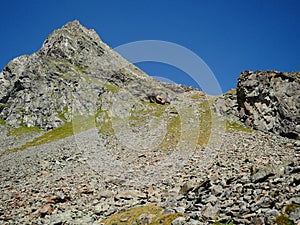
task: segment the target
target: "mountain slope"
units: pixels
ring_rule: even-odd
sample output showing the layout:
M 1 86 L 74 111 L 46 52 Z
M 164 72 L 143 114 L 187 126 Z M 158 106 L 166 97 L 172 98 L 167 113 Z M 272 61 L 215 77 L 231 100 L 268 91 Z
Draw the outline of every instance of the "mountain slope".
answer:
M 133 123 L 132 129 L 139 130 L 144 128 L 144 137 L 149 129 L 158 134 L 164 125 L 174 130 L 173 125 L 180 126 L 184 118 L 191 113 L 195 120 L 199 119 L 194 116 L 201 111 L 198 105 L 206 100 L 205 107 L 209 107 L 204 93 L 197 90 L 178 85 L 168 84 L 155 80 L 127 61 L 100 40 L 95 31 L 85 28 L 77 21 L 73 21 L 50 34 L 39 51 L 30 55 L 21 56 L 9 62 L 0 75 L 0 117 L 2 121 L 2 134 L 21 134 L 18 141 L 12 141 L 8 136 L 3 142 L 2 151 L 8 148 L 13 149 L 21 149 L 34 145 L 38 142 L 43 143 L 47 142 L 43 136 L 42 141 L 34 139 L 48 131 L 61 127 L 65 134 L 71 132 L 65 131 L 63 126 L 75 129 L 74 122 L 91 124 L 85 128 L 97 127 L 101 133 L 111 134 L 113 129 L 122 132 L 121 127 Z M 191 123 L 195 134 L 193 138 L 197 138 L 199 123 Z M 144 139 L 143 143 L 154 143 L 156 139 L 149 137 Z M 154 121 L 156 129 L 147 126 L 149 121 Z M 208 137 L 202 137 L 201 143 L 208 143 Z M 194 109 L 192 111 L 187 109 L 187 104 Z M 131 138 L 127 137 L 130 141 L 135 135 L 131 133 Z M 51 136 L 60 137 L 59 133 Z M 140 117 L 143 122 L 138 122 Z M 211 120 L 206 120 L 208 125 Z M 173 143 L 173 148 L 178 140 Z M 162 117 L 164 122 L 160 121 Z M 31 139 L 31 143 L 27 144 Z
M 0 221 L 4 224 L 150 224 L 211 224 L 216 222 L 240 224 L 271 224 L 277 221 L 299 222 L 299 142 L 278 136 L 246 128 L 236 121 L 230 122 L 215 115 L 209 108 L 215 98 L 209 98 L 201 91 L 179 85 L 164 83 L 153 79 L 128 62 L 102 42 L 95 32 L 84 27 L 76 20 L 51 33 L 39 51 L 30 55 L 19 57 L 9 62 L 0 75 L 0 152 L 0 180 Z M 230 98 L 231 103 L 221 108 L 230 107 L 233 114 L 238 108 L 237 97 L 234 93 Z

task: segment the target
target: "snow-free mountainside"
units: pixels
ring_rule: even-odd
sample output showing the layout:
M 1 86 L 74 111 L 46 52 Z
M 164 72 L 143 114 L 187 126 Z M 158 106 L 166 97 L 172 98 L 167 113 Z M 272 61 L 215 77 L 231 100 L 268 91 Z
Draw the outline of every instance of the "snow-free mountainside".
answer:
M 209 96 L 200 90 L 190 87 L 162 82 L 152 78 L 118 54 L 102 41 L 94 30 L 85 28 L 77 20 L 68 23 L 48 36 L 40 50 L 30 55 L 21 56 L 10 61 L 0 74 L 0 190 L 0 224 L 95 224 L 116 225 L 169 224 L 176 225 L 217 224 L 300 224 L 300 72 L 258 71 L 243 71 L 239 78 L 237 88 L 221 96 Z

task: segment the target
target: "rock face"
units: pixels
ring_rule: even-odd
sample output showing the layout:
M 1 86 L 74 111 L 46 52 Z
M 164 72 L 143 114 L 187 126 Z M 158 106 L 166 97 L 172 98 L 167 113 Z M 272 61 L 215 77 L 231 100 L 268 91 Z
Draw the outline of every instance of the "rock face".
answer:
M 237 90 L 233 89 L 228 92 L 217 98 L 214 103 L 213 108 L 214 106 L 214 111 L 220 116 L 226 116 L 230 121 L 234 121 L 238 120 L 239 116 L 237 98 L 236 91 Z
M 300 137 L 300 72 L 289 73 L 274 71 L 260 71 L 256 72 L 248 71 L 244 71 L 239 78 L 237 88 L 237 99 L 239 110 L 239 117 L 247 125 L 263 131 L 270 131 L 277 134 L 291 138 L 299 139 Z
M 69 120 L 71 116 L 73 92 L 82 93 L 84 88 L 94 88 L 93 84 L 85 85 L 89 82 L 84 80 L 83 74 L 88 74 L 88 65 L 93 65 L 100 56 L 109 51 L 109 47 L 102 43 L 100 39 L 96 33 L 83 27 L 76 21 L 66 24 L 62 29 L 54 32 L 48 37 L 39 51 L 31 55 L 25 55 L 12 60 L 3 70 L 0 75 L 0 100 L 1 104 L 0 113 L 0 117 L 5 120 L 7 125 L 13 127 L 26 126 L 30 127 L 35 126 L 48 130 L 62 125 L 64 119 Z M 76 104 L 79 108 L 79 103 Z
M 8 63 L 0 74 L 0 118 L 6 121 L 6 125 L 10 127 L 38 127 L 44 130 L 49 130 L 62 125 L 67 121 L 71 121 L 73 115 L 94 114 L 101 108 L 100 104 L 104 105 L 110 102 L 112 96 L 111 93 L 119 91 L 121 88 L 128 91 L 138 99 L 149 99 L 154 96 L 157 103 L 164 104 L 170 101 L 172 89 L 176 89 L 184 93 L 184 88 L 174 85 L 168 88 L 164 85 L 148 76 L 143 72 L 120 56 L 104 43 L 101 40 L 95 31 L 85 28 L 78 21 L 74 21 L 67 24 L 60 29 L 53 32 L 45 41 L 41 49 L 37 52 L 31 55 L 25 55 L 17 58 Z M 102 102 L 98 103 L 101 95 Z

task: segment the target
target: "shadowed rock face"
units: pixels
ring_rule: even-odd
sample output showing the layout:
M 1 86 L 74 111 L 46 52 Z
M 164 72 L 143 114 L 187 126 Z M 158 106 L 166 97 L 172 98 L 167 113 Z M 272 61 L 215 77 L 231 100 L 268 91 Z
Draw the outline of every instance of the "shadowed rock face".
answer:
M 300 135 L 300 72 L 293 72 L 289 73 L 274 71 L 260 71 L 256 72 L 248 71 L 244 71 L 239 78 L 237 88 L 237 98 L 239 109 L 239 115 L 242 120 L 247 125 L 263 131 L 269 131 L 291 138 L 299 139 Z
M 93 114 L 104 105 L 111 102 L 112 94 L 121 90 L 125 90 L 138 99 L 146 99 L 150 96 L 162 95 L 172 99 L 172 93 L 179 92 L 184 92 L 184 88 L 178 85 L 167 85 L 153 79 L 123 58 L 104 43 L 101 40 L 95 31 L 85 28 L 77 21 L 73 21 L 50 34 L 39 51 L 30 55 L 25 55 L 17 58 L 8 63 L 0 74 L 0 118 L 6 121 L 6 125 L 14 128 L 22 126 L 31 127 L 35 126 L 45 130 L 49 130 L 60 126 L 67 121 L 71 121 L 74 113 L 82 115 Z M 167 101 L 163 98 L 161 101 Z

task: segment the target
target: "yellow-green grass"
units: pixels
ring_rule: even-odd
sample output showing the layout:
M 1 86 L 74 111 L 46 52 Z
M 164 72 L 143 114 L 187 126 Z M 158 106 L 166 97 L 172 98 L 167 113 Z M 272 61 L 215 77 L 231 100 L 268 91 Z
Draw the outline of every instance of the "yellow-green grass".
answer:
M 160 142 L 159 148 L 166 152 L 170 151 L 175 149 L 177 145 L 180 140 L 181 136 L 181 119 L 179 115 L 177 114 L 175 114 L 175 115 L 168 119 L 167 127 L 167 131 L 164 138 L 161 143 Z
M 252 128 L 246 127 L 236 122 L 231 122 L 227 120 L 226 121 L 226 131 L 233 131 L 231 130 L 236 131 L 249 132 L 253 132 L 254 130 Z
M 40 145 L 48 143 L 55 141 L 71 136 L 75 133 L 79 133 L 95 127 L 95 117 L 93 116 L 88 117 L 80 116 L 76 116 L 71 122 L 67 122 L 63 125 L 47 132 L 46 132 L 40 136 L 31 141 L 26 143 L 20 147 L 12 149 L 7 150 L 3 153 L 1 155 L 12 152 L 20 151 L 21 150 L 25 150 L 26 148 Z M 24 128 L 20 128 L 16 133 L 21 132 L 19 133 L 24 133 Z
M 204 95 L 206 94 L 200 91 L 198 91 L 194 93 L 190 96 L 191 99 L 196 100 L 201 100 L 205 99 L 206 96 Z
M 96 126 L 98 129 L 99 134 L 105 135 L 106 136 L 110 136 L 114 134 L 114 131 L 112 125 L 112 120 L 109 116 L 107 111 L 104 111 L 100 110 L 96 113 L 95 118 L 98 118 L 101 114 L 102 118 L 102 121 L 100 122 L 96 122 Z
M 151 217 L 151 221 L 148 225 L 170 225 L 173 220 L 182 215 L 182 214 L 178 213 L 170 214 L 164 214 L 163 212 L 163 208 L 158 206 L 156 206 L 153 204 L 146 204 L 148 205 L 134 207 L 119 213 L 114 214 L 108 218 L 103 220 L 99 222 L 100 224 L 109 225 L 136 225 L 143 224 L 142 221 L 141 215 L 145 215 L 146 216 Z
M 281 225 L 294 225 L 295 223 L 286 215 L 281 214 L 277 216 L 276 219 L 276 224 Z
M 201 146 L 205 147 L 207 144 L 209 140 L 211 134 L 212 124 L 212 111 L 210 107 L 210 103 L 208 101 L 204 101 L 200 103 L 199 102 L 198 107 L 201 111 L 202 110 L 199 117 L 199 133 L 198 144 Z
M 16 137 L 20 136 L 33 133 L 40 133 L 44 131 L 42 130 L 38 127 L 31 127 L 23 126 L 21 127 L 20 127 L 13 129 L 8 132 L 8 136 L 18 136 Z
M 0 118 L 0 125 L 6 126 L 6 121 L 4 119 Z
M 291 203 L 291 204 L 286 205 L 285 210 L 286 213 L 288 214 L 294 211 L 298 208 L 300 208 L 300 204 Z

